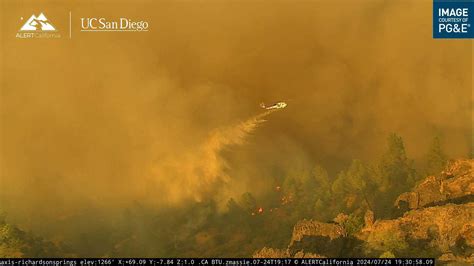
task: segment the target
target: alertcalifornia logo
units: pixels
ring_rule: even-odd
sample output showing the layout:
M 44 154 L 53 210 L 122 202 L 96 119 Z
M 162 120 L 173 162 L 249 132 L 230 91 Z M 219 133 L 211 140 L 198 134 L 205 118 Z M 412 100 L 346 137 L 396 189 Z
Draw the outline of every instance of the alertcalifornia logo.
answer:
M 68 37 L 68 39 L 72 39 L 73 33 L 78 31 L 87 35 L 87 32 L 148 32 L 150 29 L 149 22 L 141 18 L 136 19 L 129 18 L 125 16 L 117 17 L 113 19 L 102 17 L 74 16 L 70 10 L 69 12 L 68 27 L 65 33 Z M 27 19 L 23 17 L 20 18 L 19 29 L 16 34 L 16 38 L 24 39 L 43 38 L 49 39 L 53 38 L 57 39 L 62 37 L 57 28 L 52 22 L 50 17 L 43 12 L 40 12 L 39 15 L 33 14 Z M 60 25 L 67 24 L 65 20 L 59 21 Z M 62 16 L 63 20 L 66 16 L 65 14 Z M 57 17 L 53 20 L 56 21 Z
M 34 13 L 26 22 L 24 22 L 16 35 L 17 38 L 60 38 L 61 36 L 50 20 L 48 19 L 44 13 L 40 13 L 37 17 Z M 25 20 L 22 16 L 19 20 Z

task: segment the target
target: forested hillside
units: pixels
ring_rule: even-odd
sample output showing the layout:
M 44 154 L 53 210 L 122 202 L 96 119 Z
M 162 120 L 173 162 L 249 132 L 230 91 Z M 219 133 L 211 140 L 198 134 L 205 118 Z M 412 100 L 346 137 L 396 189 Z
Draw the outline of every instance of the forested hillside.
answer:
M 244 190 L 239 198 L 229 198 L 225 204 L 211 200 L 199 202 L 190 202 L 184 208 L 174 209 L 157 209 L 135 202 L 132 207 L 123 210 L 121 216 L 112 222 L 92 223 L 86 233 L 78 233 L 58 245 L 27 233 L 1 219 L 1 245 L 0 256 L 5 257 L 98 256 L 120 257 L 131 256 L 160 257 L 248 257 L 263 247 L 281 249 L 287 246 L 296 222 L 306 219 L 342 224 L 347 235 L 357 234 L 366 224 L 364 217 L 369 210 L 374 214 L 372 219 L 388 219 L 400 216 L 393 204 L 400 194 L 409 191 L 428 175 L 441 172 L 449 160 L 442 150 L 440 138 L 435 137 L 430 148 L 426 153 L 425 160 L 416 164 L 407 155 L 402 138 L 395 134 L 388 136 L 386 150 L 377 161 L 367 162 L 355 159 L 335 176 L 330 176 L 323 166 L 316 163 L 312 165 L 301 164 L 293 167 L 286 176 L 276 176 L 274 186 L 265 197 L 257 198 Z

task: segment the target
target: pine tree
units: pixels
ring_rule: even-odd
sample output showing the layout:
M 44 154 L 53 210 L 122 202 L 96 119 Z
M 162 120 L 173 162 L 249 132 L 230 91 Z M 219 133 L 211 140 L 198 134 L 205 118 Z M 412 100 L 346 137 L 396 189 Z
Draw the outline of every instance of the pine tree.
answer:
M 331 183 L 327 172 L 321 165 L 317 165 L 312 169 L 312 174 L 316 187 L 315 187 L 312 199 L 313 204 L 313 217 L 319 220 L 329 220 L 333 215 L 330 204 L 331 196 Z
M 257 207 L 256 199 L 255 199 L 251 193 L 247 192 L 243 194 L 242 193 L 239 204 L 243 209 L 249 213 L 251 213 L 255 211 Z
M 416 173 L 413 167 L 413 161 L 407 158 L 403 141 L 401 137 L 395 134 L 391 134 L 388 139 L 388 149 L 382 158 L 378 166 L 378 181 L 380 182 L 382 191 L 392 190 L 392 192 L 398 194 L 406 190 L 411 188 L 414 183 Z
M 226 205 L 227 207 L 228 212 L 230 213 L 234 213 L 239 211 L 240 210 L 240 206 L 237 203 L 233 198 L 230 198 L 227 203 Z
M 393 203 L 397 196 L 404 192 L 409 190 L 414 186 L 416 179 L 416 172 L 413 166 L 413 161 L 407 158 L 403 141 L 401 137 L 395 134 L 391 134 L 388 138 L 388 148 L 378 164 L 375 168 L 372 176 L 378 188 L 377 203 L 378 201 L 376 213 L 386 217 L 390 212 Z
M 325 201 L 329 199 L 331 194 L 331 185 L 328 173 L 327 172 L 322 166 L 318 165 L 317 165 L 313 168 L 312 173 L 316 188 L 315 195 L 316 199 L 319 199 Z
M 354 208 L 363 206 L 363 203 L 365 203 L 369 209 L 372 209 L 372 205 L 369 200 L 369 195 L 374 186 L 369 176 L 369 171 L 367 167 L 359 160 L 353 160 L 348 170 L 340 173 L 334 182 L 331 189 L 334 194 L 336 200 L 344 199 L 345 202 L 348 197 L 355 197 L 358 202 L 352 204 Z M 345 211 L 341 209 L 340 211 Z
M 447 162 L 447 157 L 443 150 L 442 150 L 440 137 L 439 136 L 435 136 L 432 141 L 431 145 L 428 152 L 426 156 L 426 174 L 429 175 L 436 175 L 440 173 L 445 167 Z
M 311 166 L 305 162 L 301 162 L 289 169 L 286 177 L 283 183 L 283 191 L 286 197 L 291 198 L 292 205 L 294 208 L 292 212 L 294 216 L 300 219 L 305 218 L 310 218 L 314 216 L 314 206 L 316 199 L 318 196 L 318 182 L 330 182 L 323 180 L 327 177 L 323 176 L 325 171 L 322 167 L 317 167 L 312 170 Z

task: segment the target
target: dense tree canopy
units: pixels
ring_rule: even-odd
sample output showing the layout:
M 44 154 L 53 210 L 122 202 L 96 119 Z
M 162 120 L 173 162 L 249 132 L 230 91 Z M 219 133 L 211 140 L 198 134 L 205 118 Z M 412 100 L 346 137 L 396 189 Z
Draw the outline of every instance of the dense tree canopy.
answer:
M 376 218 L 390 217 L 394 200 L 400 193 L 410 190 L 419 178 L 415 170 L 413 161 L 408 158 L 402 138 L 395 133 L 388 137 L 386 150 L 379 160 L 373 163 L 355 159 L 335 176 L 331 176 L 321 165 L 316 163 L 298 162 L 276 181 L 276 189 L 263 196 L 257 197 L 244 190 L 239 198 L 229 198 L 223 205 L 213 201 L 195 202 L 177 210 L 154 210 L 137 204 L 123 211 L 123 215 L 111 224 L 105 224 L 100 226 L 70 243 L 57 245 L 24 231 L 6 222 L 3 215 L 0 220 L 0 257 L 100 256 L 179 256 L 183 257 L 236 256 L 247 257 L 262 246 L 284 248 L 290 239 L 293 227 L 297 221 L 305 218 L 326 221 L 334 220 L 342 225 L 348 234 L 355 234 L 363 227 L 366 210 L 373 210 Z M 407 248 L 406 244 L 394 236 L 380 235 L 372 238 L 367 249 L 370 255 L 390 257 Z M 441 146 L 439 137 L 435 137 L 426 157 L 426 172 L 431 174 L 438 173 L 445 165 L 447 160 Z M 224 205 L 224 209 L 217 207 Z

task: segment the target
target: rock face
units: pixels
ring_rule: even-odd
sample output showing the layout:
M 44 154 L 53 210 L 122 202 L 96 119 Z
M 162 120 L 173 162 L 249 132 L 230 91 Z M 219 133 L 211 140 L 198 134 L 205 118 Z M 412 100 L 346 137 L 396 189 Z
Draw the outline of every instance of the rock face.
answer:
M 277 249 L 269 248 L 265 247 L 260 250 L 254 253 L 253 256 L 255 258 L 286 258 L 290 257 L 287 250 Z
M 412 191 L 401 194 L 397 199 L 395 203 L 396 207 L 403 210 L 414 209 L 429 206 L 441 205 L 449 202 L 456 203 L 460 203 L 472 201 L 474 200 L 474 171 L 473 173 L 474 160 L 459 160 L 453 162 L 448 165 L 447 169 L 438 176 L 430 176 L 418 185 Z
M 344 238 L 346 234 L 344 229 L 340 225 L 333 223 L 324 223 L 305 219 L 298 222 L 294 227 L 292 237 L 289 245 L 287 249 L 279 249 L 267 248 L 265 247 L 253 254 L 253 257 L 258 258 L 280 258 L 284 257 L 307 258 L 314 258 L 335 257 L 339 255 L 344 246 Z
M 319 236 L 327 238 L 330 240 L 332 240 L 343 237 L 345 234 L 345 230 L 340 226 L 338 224 L 324 223 L 316 221 L 303 219 L 303 220 L 298 222 L 294 227 L 291 241 L 290 242 L 290 246 L 298 242 L 301 242 L 304 237 L 313 236 Z
M 288 250 L 289 255 L 293 256 L 301 252 L 310 251 L 316 254 L 320 254 L 323 256 L 331 257 L 338 256 L 344 245 L 344 238 L 346 234 L 345 230 L 339 224 L 324 223 L 311 220 L 301 220 L 294 227 L 292 236 Z
M 402 217 L 392 220 L 384 220 L 376 221 L 372 227 L 360 238 L 366 243 L 366 247 L 372 251 L 372 254 L 377 254 L 386 250 L 387 247 L 396 251 L 396 253 L 405 256 L 418 256 L 421 254 L 440 256 L 443 254 L 452 254 L 458 257 L 464 257 L 468 263 L 473 258 L 469 258 L 474 250 L 474 242 L 472 237 L 474 233 L 474 203 L 461 204 L 463 205 L 450 204 L 415 210 L 408 212 Z
M 367 228 L 371 228 L 373 226 L 375 218 L 374 219 L 374 214 L 371 210 L 367 210 L 364 216 L 364 223 L 366 227 Z
M 365 213 L 365 227 L 353 236 L 348 236 L 343 227 L 336 223 L 326 223 L 310 220 L 299 221 L 294 227 L 290 243 L 286 250 L 264 248 L 253 255 L 257 257 L 337 257 L 364 256 L 377 257 L 386 252 L 392 253 L 399 257 L 436 257 L 439 262 L 472 265 L 474 261 L 474 178 L 473 170 L 474 160 L 459 160 L 451 163 L 439 176 L 430 176 L 423 181 L 410 192 L 404 193 L 398 197 L 394 205 L 400 208 L 405 208 L 401 217 L 389 220 L 374 220 L 374 214 L 370 210 Z

